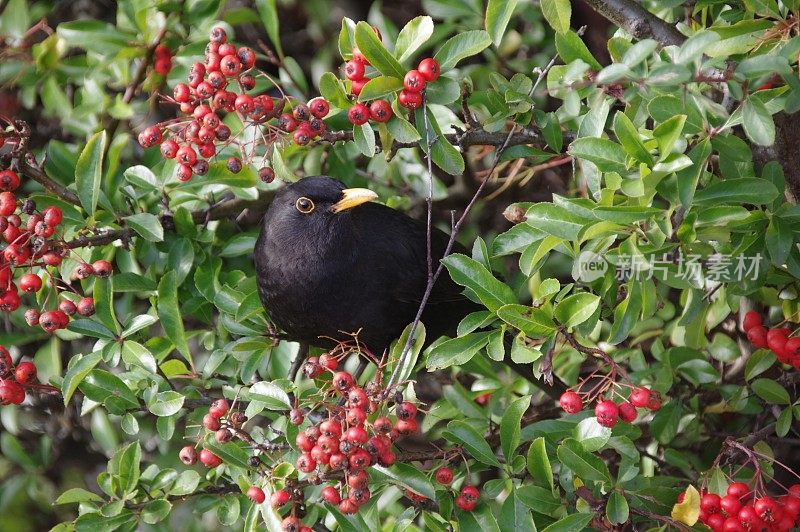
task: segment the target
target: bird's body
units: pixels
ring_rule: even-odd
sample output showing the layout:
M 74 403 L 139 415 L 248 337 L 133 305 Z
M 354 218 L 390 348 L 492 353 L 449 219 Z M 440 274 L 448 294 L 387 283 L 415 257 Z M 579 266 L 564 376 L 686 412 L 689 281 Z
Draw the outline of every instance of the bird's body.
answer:
M 361 196 L 343 208 L 345 189 L 340 182 L 328 177 L 320 176 L 306 178 L 281 190 L 264 216 L 261 234 L 254 250 L 260 297 L 272 320 L 293 339 L 324 347 L 330 346 L 334 340 L 352 339 L 351 333 L 359 332 L 358 339 L 379 354 L 413 321 L 425 289 L 428 277 L 426 226 L 400 212 L 379 204 L 371 203 L 364 199 L 369 192 L 359 188 Z M 435 286 L 422 319 L 431 340 L 444 334 L 453 334 L 460 319 L 479 307 L 464 297 L 461 288 L 451 281 L 447 275 L 441 275 Z M 432 241 L 433 268 L 437 267 L 449 239 L 443 232 L 434 229 Z M 305 214 L 298 207 L 300 200 L 309 200 L 314 207 Z

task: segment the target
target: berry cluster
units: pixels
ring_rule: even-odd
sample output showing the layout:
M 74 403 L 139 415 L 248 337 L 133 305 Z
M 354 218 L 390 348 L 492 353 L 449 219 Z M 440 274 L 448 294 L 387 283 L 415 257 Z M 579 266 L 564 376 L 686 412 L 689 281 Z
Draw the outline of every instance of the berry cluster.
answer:
M 15 367 L 9 352 L 5 347 L 0 345 L 0 405 L 21 404 L 25 398 L 25 391 L 24 386 L 30 384 L 35 383 L 37 378 L 37 369 L 34 363 L 29 361 L 19 362 Z
M 412 110 L 420 107 L 422 103 L 422 93 L 427 83 L 435 81 L 439 77 L 440 71 L 438 62 L 432 58 L 426 58 L 420 62 L 417 69 L 410 70 L 404 77 L 404 88 L 398 96 L 398 103 L 402 106 Z M 378 123 L 384 123 L 390 120 L 392 116 L 392 108 L 388 101 L 378 98 L 368 105 L 360 102 L 353 105 L 348 111 L 348 120 L 355 125 L 362 125 L 371 120 Z M 350 82 L 350 90 L 353 95 L 359 95 L 369 79 L 366 73 L 366 68 L 370 63 L 358 49 L 354 47 L 352 58 L 344 65 L 344 74 Z
M 172 68 L 172 60 L 173 54 L 169 47 L 163 44 L 159 44 L 154 51 L 155 60 L 154 65 L 155 72 L 165 78 L 168 75 Z
M 38 293 L 44 284 L 41 276 L 31 270 L 36 267 L 59 266 L 70 251 L 58 233 L 63 217 L 61 209 L 55 206 L 49 206 L 39 211 L 32 199 L 18 200 L 14 192 L 20 186 L 20 177 L 14 170 L 7 169 L 0 172 L 0 233 L 7 244 L 0 255 L 0 311 L 13 312 L 21 306 L 21 295 Z M 40 325 L 48 333 L 68 326 L 70 316 L 77 314 L 88 317 L 94 313 L 94 300 L 90 297 L 83 297 L 76 293 L 70 299 L 65 297 L 56 277 L 50 276 L 52 288 L 60 300 L 55 310 L 45 310 L 49 297 L 45 298 L 41 308 L 28 308 L 24 315 L 28 326 Z M 91 276 L 106 277 L 112 273 L 112 265 L 103 259 L 92 264 L 80 262 L 73 272 L 74 279 L 85 279 Z M 24 272 L 14 283 L 16 272 Z M 68 290 L 75 292 L 71 286 L 65 285 Z M 76 304 L 75 295 L 79 298 Z
M 699 520 L 713 531 L 744 532 L 751 530 L 782 532 L 787 532 L 800 524 L 800 484 L 793 484 L 786 494 L 776 499 L 767 495 L 755 496 L 755 491 L 743 482 L 733 482 L 728 487 L 725 495 L 721 497 L 714 493 L 701 492 Z M 678 503 L 683 502 L 685 494 L 681 493 L 678 498 Z
M 225 443 L 232 440 L 243 424 L 247 421 L 247 417 L 241 412 L 237 410 L 231 410 L 230 406 L 225 399 L 218 399 L 212 403 L 207 414 L 203 418 L 202 423 L 204 428 L 214 433 L 215 440 L 220 443 Z M 182 448 L 179 454 L 180 460 L 187 465 L 193 465 L 199 460 L 202 464 L 209 468 L 217 467 L 222 463 L 222 459 L 208 449 L 204 448 L 198 454 L 194 446 L 189 445 Z
M 743 328 L 749 341 L 757 348 L 767 348 L 774 352 L 780 362 L 784 364 L 791 365 L 796 369 L 800 369 L 800 337 L 792 336 L 791 329 L 784 327 L 767 329 L 762 323 L 762 316 L 754 311 L 747 312 L 743 321 Z
M 609 399 L 602 399 L 597 402 L 594 410 L 597 421 L 601 426 L 613 428 L 619 420 L 629 423 L 634 421 L 637 417 L 637 407 L 655 411 L 660 409 L 662 404 L 660 394 L 645 387 L 633 387 L 628 399 L 618 404 Z M 565 412 L 573 414 L 582 410 L 584 406 L 584 401 L 580 393 L 569 390 L 561 395 L 559 402 L 560 406 Z
M 208 173 L 209 165 L 208 160 L 216 155 L 218 150 L 217 142 L 226 143 L 231 139 L 231 129 L 222 122 L 221 113 L 238 112 L 242 117 L 261 124 L 277 116 L 283 105 L 277 105 L 269 95 L 250 96 L 245 93 L 255 87 L 256 79 L 252 71 L 256 58 L 255 51 L 246 47 L 237 48 L 227 41 L 227 35 L 224 29 L 216 26 L 211 32 L 205 55 L 205 62 L 196 62 L 190 68 L 187 83 L 180 83 L 175 86 L 170 101 L 178 105 L 184 117 L 146 128 L 138 136 L 139 145 L 146 148 L 160 144 L 161 154 L 167 159 L 176 159 L 178 163 L 177 175 L 180 180 L 187 181 L 195 174 L 202 175 Z M 227 162 L 228 169 L 235 174 L 242 170 L 242 161 L 236 157 L 230 157 Z M 232 81 L 238 85 L 239 93 L 229 90 Z

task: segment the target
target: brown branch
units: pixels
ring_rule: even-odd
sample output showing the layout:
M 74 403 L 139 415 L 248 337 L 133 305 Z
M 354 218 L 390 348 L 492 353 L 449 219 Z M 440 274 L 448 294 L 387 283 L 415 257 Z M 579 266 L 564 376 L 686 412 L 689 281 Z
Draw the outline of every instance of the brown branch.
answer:
M 509 137 L 509 133 L 504 131 L 491 132 L 480 129 L 470 129 L 465 132 L 445 134 L 444 138 L 452 144 L 465 148 L 471 146 L 510 146 L 528 144 L 541 148 L 546 145 L 542 138 L 533 130 L 525 129 L 515 132 Z M 353 140 L 352 131 L 328 131 L 319 138 L 323 141 L 331 143 Z M 419 146 L 419 142 L 404 143 L 395 141 L 391 147 L 392 152 L 402 148 L 410 148 Z M 380 145 L 380 140 L 376 138 L 376 142 Z
M 671 24 L 656 16 L 633 0 L 586 0 L 587 4 L 606 19 L 623 29 L 637 39 L 652 38 L 665 46 L 682 44 L 686 38 Z
M 213 486 L 184 495 L 172 495 L 165 498 L 171 502 L 188 500 L 187 499 L 202 495 L 219 495 L 231 493 L 241 493 L 241 489 L 238 485 L 226 483 L 219 486 Z M 125 507 L 134 511 L 141 509 L 153 500 L 149 500 L 129 505 Z

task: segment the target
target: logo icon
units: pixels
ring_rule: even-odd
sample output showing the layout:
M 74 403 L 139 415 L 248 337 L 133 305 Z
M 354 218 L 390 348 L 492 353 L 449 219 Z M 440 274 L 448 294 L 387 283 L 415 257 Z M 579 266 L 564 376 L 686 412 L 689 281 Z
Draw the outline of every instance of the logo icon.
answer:
M 595 281 L 604 275 L 608 269 L 609 265 L 607 261 L 600 255 L 592 251 L 584 250 L 580 254 L 574 263 L 572 272 L 572 276 L 576 281 L 589 282 Z

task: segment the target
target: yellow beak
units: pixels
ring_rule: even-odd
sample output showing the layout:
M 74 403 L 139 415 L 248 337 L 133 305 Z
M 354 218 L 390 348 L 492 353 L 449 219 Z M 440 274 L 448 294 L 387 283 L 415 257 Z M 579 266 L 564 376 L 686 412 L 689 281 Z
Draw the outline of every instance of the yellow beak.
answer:
M 338 213 L 352 208 L 375 199 L 379 196 L 374 192 L 368 189 L 362 188 L 353 188 L 351 189 L 346 189 L 342 191 L 342 198 L 332 206 L 332 211 Z

